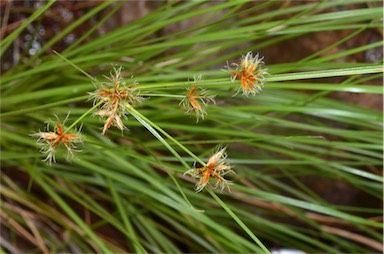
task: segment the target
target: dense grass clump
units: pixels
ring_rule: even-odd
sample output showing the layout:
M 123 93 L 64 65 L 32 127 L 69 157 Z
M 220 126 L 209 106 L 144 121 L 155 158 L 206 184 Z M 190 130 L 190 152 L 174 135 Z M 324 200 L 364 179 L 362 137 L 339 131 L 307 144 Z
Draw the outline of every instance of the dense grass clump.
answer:
M 293 248 L 309 253 L 369 253 L 382 251 L 382 153 L 382 107 L 371 103 L 382 96 L 382 5 L 376 1 L 332 1 L 319 2 L 271 1 L 167 1 L 149 2 L 148 13 L 130 22 L 117 22 L 122 16 L 138 14 L 132 11 L 139 2 L 110 1 L 70 4 L 48 1 L 20 8 L 21 2 L 5 3 L 2 19 L 4 31 L 0 52 L 2 58 L 1 95 L 1 245 L 1 252 L 55 253 L 60 252 L 89 253 L 208 253 L 268 253 L 279 248 Z

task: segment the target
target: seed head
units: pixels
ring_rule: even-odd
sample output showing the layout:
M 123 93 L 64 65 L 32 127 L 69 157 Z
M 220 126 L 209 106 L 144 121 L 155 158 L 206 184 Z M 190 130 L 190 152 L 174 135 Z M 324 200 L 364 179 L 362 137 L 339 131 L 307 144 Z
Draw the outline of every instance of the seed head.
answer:
M 73 134 L 69 133 L 66 133 L 64 125 L 66 118 L 63 123 L 58 122 L 54 123 L 53 131 L 49 132 L 51 123 L 50 119 L 47 123 L 46 130 L 48 132 L 40 132 L 29 135 L 37 138 L 37 144 L 41 147 L 40 151 L 47 157 L 43 160 L 51 164 L 52 162 L 56 162 L 55 158 L 55 154 L 58 147 L 62 146 L 66 148 L 67 152 L 67 159 L 68 161 L 72 160 L 74 156 L 74 152 L 79 152 L 76 145 L 83 142 L 83 138 L 81 137 L 80 133 Z
M 229 66 L 227 65 L 228 70 L 231 76 L 231 81 L 235 83 L 235 80 L 240 80 L 241 86 L 236 94 L 241 91 L 243 95 L 247 96 L 250 94 L 255 95 L 262 90 L 263 85 L 265 80 L 265 75 L 268 74 L 267 70 L 263 68 L 264 63 L 263 58 L 259 58 L 259 56 L 257 53 L 254 57 L 251 51 L 241 57 L 240 64 L 233 63 Z
M 97 88 L 94 92 L 88 93 L 90 94 L 90 98 L 94 100 L 94 104 L 98 104 L 101 100 L 103 103 L 95 114 L 101 117 L 105 123 L 102 134 L 105 134 L 106 130 L 110 128 L 111 125 L 115 125 L 117 127 L 121 130 L 125 129 L 121 119 L 126 117 L 128 113 L 126 108 L 125 103 L 127 103 L 133 106 L 137 103 L 141 103 L 145 99 L 140 96 L 140 90 L 137 89 L 137 82 L 133 81 L 131 84 L 127 85 L 121 75 L 121 67 L 114 67 L 110 74 L 110 77 L 104 76 L 108 81 L 97 84 Z
M 226 152 L 225 154 L 226 147 L 221 148 L 219 147 L 216 153 L 210 157 L 206 166 L 199 168 L 193 168 L 184 173 L 188 174 L 195 178 L 200 179 L 196 184 L 195 188 L 196 192 L 200 192 L 209 182 L 213 178 L 216 182 L 214 188 L 220 187 L 221 191 L 227 186 L 228 190 L 230 192 L 229 185 L 231 182 L 222 177 L 228 173 L 235 173 L 231 168 L 233 167 L 229 165 Z
M 205 110 L 205 107 L 209 104 L 207 103 L 211 103 L 215 104 L 214 95 L 209 95 L 209 92 L 205 89 L 199 87 L 198 84 L 201 79 L 201 74 L 200 76 L 194 77 L 194 85 L 188 88 L 185 96 L 181 102 L 178 104 L 183 107 L 186 112 L 186 114 L 191 115 L 193 112 L 196 116 L 197 120 L 198 123 L 199 118 L 203 119 L 204 121 L 204 116 L 207 114 Z

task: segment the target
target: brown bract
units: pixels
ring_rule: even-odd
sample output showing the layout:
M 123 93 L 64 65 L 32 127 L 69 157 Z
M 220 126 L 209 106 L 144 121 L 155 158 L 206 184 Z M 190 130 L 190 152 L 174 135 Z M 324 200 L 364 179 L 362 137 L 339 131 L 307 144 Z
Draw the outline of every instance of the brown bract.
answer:
M 197 183 L 195 188 L 196 192 L 200 192 L 209 183 L 210 179 L 214 179 L 216 182 L 214 188 L 220 187 L 222 191 L 226 186 L 230 192 L 229 185 L 230 181 L 226 180 L 223 176 L 229 173 L 235 173 L 231 168 L 233 167 L 228 164 L 227 154 L 225 153 L 226 147 L 218 148 L 217 152 L 209 158 L 207 165 L 199 168 L 193 168 L 187 171 L 185 174 L 188 174 L 195 178 L 200 179 Z
M 181 105 L 188 115 L 195 114 L 198 122 L 200 118 L 204 120 L 204 116 L 208 113 L 206 113 L 205 109 L 209 102 L 215 104 L 214 95 L 209 95 L 208 91 L 205 89 L 199 87 L 198 84 L 201 79 L 201 76 L 199 76 L 194 78 L 194 86 L 189 87 L 185 96 L 181 102 L 178 104 Z
M 93 92 L 89 93 L 95 104 L 102 102 L 102 104 L 99 109 L 95 114 L 101 117 L 105 123 L 103 128 L 102 135 L 113 125 L 122 130 L 126 129 L 121 119 L 127 117 L 128 112 L 125 104 L 127 103 L 133 106 L 137 103 L 141 103 L 145 98 L 139 96 L 140 92 L 136 87 L 137 83 L 135 80 L 131 84 L 127 85 L 121 75 L 121 67 L 115 67 L 111 73 L 110 77 L 106 76 L 105 77 L 109 82 L 101 82 L 97 85 L 97 89 Z
M 41 152 L 46 155 L 45 161 L 47 161 L 50 165 L 52 162 L 56 162 L 55 157 L 56 150 L 60 146 L 64 146 L 67 151 L 67 160 L 72 160 L 75 151 L 79 152 L 76 145 L 78 143 L 82 143 L 83 139 L 80 134 L 66 133 L 64 129 L 63 124 L 59 123 L 56 123 L 53 132 L 39 132 L 30 135 L 37 138 L 37 144 L 41 146 Z M 49 130 L 49 122 L 47 125 L 47 130 Z
M 231 81 L 234 82 L 239 79 L 241 87 L 240 87 L 237 93 L 241 91 L 243 95 L 247 96 L 250 94 L 255 95 L 262 90 L 263 85 L 265 80 L 265 76 L 269 73 L 263 67 L 264 63 L 257 53 L 254 57 L 251 51 L 241 57 L 240 64 L 233 63 L 230 65 L 234 68 L 227 66 L 228 70 L 231 75 Z

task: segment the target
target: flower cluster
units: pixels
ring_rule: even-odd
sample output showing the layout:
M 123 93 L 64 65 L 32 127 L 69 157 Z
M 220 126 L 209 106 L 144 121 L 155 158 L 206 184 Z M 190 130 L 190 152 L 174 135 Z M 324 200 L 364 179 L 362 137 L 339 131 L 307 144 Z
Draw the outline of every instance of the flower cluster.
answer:
M 235 80 L 240 80 L 241 87 L 239 89 L 237 93 L 241 91 L 243 95 L 248 96 L 249 94 L 256 95 L 260 91 L 261 91 L 265 80 L 265 76 L 268 74 L 266 69 L 263 68 L 264 63 L 263 58 L 259 58 L 259 56 L 257 53 L 254 57 L 251 51 L 241 57 L 240 64 L 232 63 L 231 65 L 227 65 L 228 70 L 231 75 L 231 81 L 235 83 Z
M 72 133 L 67 133 L 64 127 L 65 119 L 63 123 L 58 122 L 54 124 L 53 132 L 49 132 L 51 120 L 47 122 L 46 131 L 48 132 L 39 132 L 30 135 L 37 138 L 37 143 L 41 148 L 41 152 L 46 155 L 45 161 L 49 163 L 56 162 L 55 157 L 55 153 L 58 147 L 62 146 L 66 148 L 67 152 L 67 161 L 71 160 L 73 157 L 73 153 L 78 151 L 76 144 L 83 142 L 83 139 L 79 133 L 74 134 Z
M 89 93 L 90 98 L 98 109 L 94 115 L 100 116 L 105 123 L 102 132 L 103 136 L 112 125 L 123 131 L 126 128 L 123 123 L 122 119 L 126 118 L 133 106 L 144 101 L 144 98 L 140 96 L 140 90 L 138 90 L 136 81 L 127 84 L 122 76 L 121 67 L 114 67 L 109 76 L 103 76 L 108 80 L 105 82 L 95 82 L 97 87 L 95 91 Z M 239 64 L 233 63 L 227 66 L 232 82 L 239 80 L 241 85 L 237 93 L 241 91 L 243 95 L 248 96 L 249 94 L 256 95 L 262 88 L 267 72 L 263 67 L 264 63 L 257 53 L 254 57 L 251 51 L 241 58 Z M 228 188 L 231 182 L 223 177 L 229 173 L 234 173 L 227 160 L 226 147 L 222 147 L 217 150 L 209 159 L 206 165 L 196 168 L 189 169 L 186 173 L 197 179 L 195 190 L 200 192 L 213 181 L 215 188 L 220 187 L 221 189 Z M 41 152 L 46 155 L 45 161 L 49 163 L 55 162 L 55 151 L 61 146 L 67 150 L 68 160 L 73 157 L 74 152 L 78 151 L 77 144 L 83 142 L 83 139 L 79 133 L 66 133 L 70 130 L 64 128 L 64 123 L 55 123 L 53 131 L 49 131 L 49 121 L 45 132 L 39 132 L 30 135 L 37 138 L 37 142 L 41 147 Z M 215 104 L 215 95 L 210 95 L 208 91 L 200 87 L 201 76 L 196 76 L 193 83 L 187 90 L 187 92 L 179 104 L 189 115 L 194 114 L 198 121 L 207 115 L 205 109 L 209 103 Z M 87 111 L 81 118 L 89 113 Z
M 212 103 L 215 104 L 214 95 L 209 95 L 208 91 L 204 89 L 199 87 L 198 84 L 201 79 L 201 76 L 197 76 L 199 77 L 194 77 L 194 85 L 188 88 L 187 90 L 187 94 L 179 104 L 183 107 L 187 114 L 191 115 L 193 112 L 196 116 L 197 120 L 198 123 L 199 118 L 204 119 L 204 115 L 206 115 L 205 107 L 206 107 L 208 103 Z
M 102 132 L 102 134 L 105 134 L 106 130 L 110 128 L 112 124 L 121 130 L 125 130 L 125 126 L 123 125 L 122 118 L 126 118 L 127 112 L 125 102 L 133 106 L 137 103 L 141 103 L 144 99 L 143 97 L 139 96 L 140 92 L 137 88 L 137 82 L 135 81 L 128 85 L 127 85 L 121 75 L 121 67 L 117 68 L 115 67 L 111 73 L 110 77 L 104 76 L 108 81 L 97 84 L 98 87 L 96 91 L 89 93 L 95 104 L 102 102 L 102 104 L 99 109 L 95 114 L 101 117 L 105 122 Z
M 220 187 L 222 191 L 226 186 L 230 192 L 228 184 L 232 183 L 222 177 L 228 173 L 235 173 L 231 168 L 232 168 L 229 164 L 227 158 L 227 154 L 225 153 L 226 147 L 221 148 L 219 147 L 216 153 L 209 158 L 207 165 L 199 168 L 195 167 L 184 173 L 189 175 L 200 180 L 196 183 L 195 192 L 200 192 L 209 182 L 212 177 L 216 182 L 214 188 Z

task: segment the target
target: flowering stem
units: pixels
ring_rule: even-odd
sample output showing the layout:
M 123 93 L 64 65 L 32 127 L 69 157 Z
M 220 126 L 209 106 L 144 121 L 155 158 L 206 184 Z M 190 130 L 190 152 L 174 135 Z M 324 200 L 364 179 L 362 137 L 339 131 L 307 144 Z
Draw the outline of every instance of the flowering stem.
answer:
M 223 208 L 239 225 L 258 245 L 263 251 L 263 252 L 267 254 L 271 254 L 270 252 L 264 245 L 253 233 L 229 207 L 211 190 L 209 188 L 208 191 L 210 194 Z
M 72 66 L 78 70 L 86 76 L 95 83 L 98 83 L 98 81 L 93 77 L 85 71 L 73 63 L 68 59 L 63 56 L 59 53 L 57 51 L 53 50 L 54 53 L 65 61 Z M 71 129 L 86 116 L 103 103 L 104 103 L 104 101 L 100 101 L 82 115 L 67 128 L 65 132 L 69 131 Z
M 209 81 L 205 81 L 203 80 L 199 82 L 199 86 L 203 86 L 207 88 L 216 88 L 231 87 L 236 87 L 239 85 L 228 82 L 228 78 L 226 77 L 227 78 L 209 79 Z M 152 89 L 163 88 L 181 88 L 179 87 L 185 88 L 189 86 L 191 82 L 185 83 L 184 81 L 183 83 L 177 82 L 168 82 L 168 83 L 148 84 L 146 84 L 140 85 L 140 88 L 146 91 L 148 91 Z M 179 95 L 174 95 L 175 97 L 179 97 Z
M 164 94 L 145 94 L 145 96 L 154 97 L 161 97 L 176 98 L 183 98 L 186 96 L 180 95 Z
M 67 128 L 65 132 L 69 131 L 71 129 L 78 123 L 86 116 L 89 114 L 104 102 L 102 101 L 100 101 L 91 108 L 84 113 L 77 119 Z
M 158 129 L 158 130 L 166 136 L 174 141 L 178 142 L 175 140 L 167 133 L 152 122 L 133 108 L 130 104 L 127 103 L 126 106 L 132 115 L 146 128 L 162 143 L 166 146 L 171 153 L 180 160 L 180 161 L 185 167 L 189 168 L 189 166 L 185 161 L 161 136 L 154 128 Z M 193 207 L 192 203 L 189 200 L 181 188 L 181 187 L 174 176 L 169 172 L 166 170 L 167 173 L 171 178 L 176 185 L 184 199 L 191 208 L 195 211 L 199 212 L 203 212 L 203 210 L 199 210 Z M 186 149 L 188 148 L 183 147 Z
M 202 165 L 206 167 L 206 163 L 203 162 L 199 157 L 194 154 L 187 148 L 175 139 L 165 131 L 136 110 L 130 105 L 129 104 L 125 104 L 125 105 L 132 115 L 148 129 L 148 123 L 151 128 L 153 128 L 152 127 L 158 131 L 169 139 L 187 153 L 198 162 Z M 164 139 L 159 135 L 157 136 L 151 131 L 153 135 L 157 138 L 174 154 L 180 161 L 185 167 L 189 168 L 189 166 L 173 148 L 167 143 L 162 141 Z M 162 140 L 159 139 L 160 137 Z
M 53 52 L 69 64 L 78 70 L 94 82 L 97 83 L 99 82 L 93 77 L 89 74 L 80 68 L 69 60 L 56 51 L 54 49 Z

